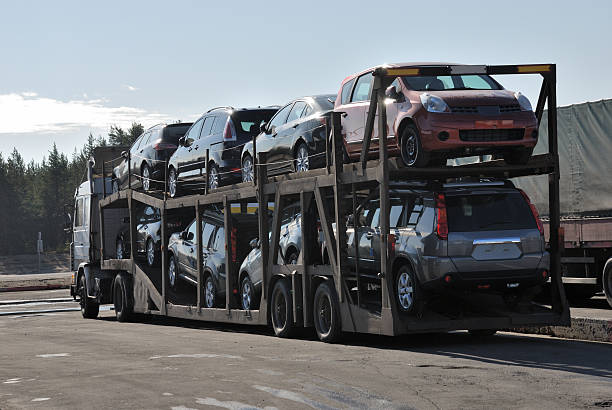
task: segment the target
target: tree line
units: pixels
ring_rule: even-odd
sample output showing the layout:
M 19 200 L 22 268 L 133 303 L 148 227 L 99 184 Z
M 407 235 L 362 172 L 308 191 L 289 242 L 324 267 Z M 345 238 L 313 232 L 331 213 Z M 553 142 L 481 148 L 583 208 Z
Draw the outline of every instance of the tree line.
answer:
M 133 123 L 130 128 L 125 130 L 115 125 L 111 126 L 107 139 L 102 137 L 95 137 L 90 133 L 84 146 L 79 150 L 75 149 L 70 156 L 59 152 L 55 143 L 41 162 L 31 161 L 27 164 L 20 153 L 15 149 L 7 156 L 0 152 L 0 255 L 30 254 L 35 252 L 39 231 L 42 235 L 45 250 L 67 251 L 71 236 L 64 231 L 67 213 L 73 214 L 73 197 L 76 189 L 86 178 L 86 164 L 94 149 L 99 146 L 129 146 L 144 130 L 141 123 Z

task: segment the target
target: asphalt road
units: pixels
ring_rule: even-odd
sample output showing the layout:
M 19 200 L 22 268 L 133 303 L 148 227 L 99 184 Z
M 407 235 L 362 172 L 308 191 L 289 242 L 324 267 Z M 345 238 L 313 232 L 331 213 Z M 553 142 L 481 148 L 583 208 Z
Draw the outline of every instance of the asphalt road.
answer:
M 277 339 L 267 328 L 232 326 L 158 318 L 138 323 L 117 323 L 111 310 L 103 311 L 99 320 L 85 320 L 75 311 L 49 312 L 55 308 L 76 307 L 66 300 L 66 290 L 0 295 L 0 312 L 26 311 L 26 313 L 0 316 L 0 409 L 27 408 L 158 408 L 166 409 L 213 408 L 423 408 L 612 408 L 612 344 L 586 342 L 504 333 L 484 341 L 475 340 L 463 332 L 392 338 L 360 335 L 347 337 L 343 344 L 329 345 L 318 342 L 310 334 L 296 340 Z M 37 303 L 22 303 L 36 296 Z

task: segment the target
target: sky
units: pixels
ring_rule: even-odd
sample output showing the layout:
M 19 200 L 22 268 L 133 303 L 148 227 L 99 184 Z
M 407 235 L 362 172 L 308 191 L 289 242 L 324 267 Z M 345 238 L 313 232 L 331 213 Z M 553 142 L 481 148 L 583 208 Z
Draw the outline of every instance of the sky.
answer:
M 347 75 L 381 63 L 413 61 L 446 61 L 471 64 L 557 63 L 559 105 L 612 98 L 612 1 L 436 1 L 270 1 L 114 1 L 94 2 L 72 1 L 26 1 L 12 2 L 0 0 L 0 153 L 5 157 L 16 147 L 26 160 L 41 160 L 56 142 L 59 150 L 69 155 L 84 145 L 89 134 L 106 137 L 112 123 L 127 128 L 135 120 L 148 127 L 157 123 L 193 120 L 211 107 L 226 105 L 237 107 L 282 104 L 300 96 L 336 92 Z M 535 106 L 541 80 L 535 76 L 497 77 L 506 88 L 523 92 Z

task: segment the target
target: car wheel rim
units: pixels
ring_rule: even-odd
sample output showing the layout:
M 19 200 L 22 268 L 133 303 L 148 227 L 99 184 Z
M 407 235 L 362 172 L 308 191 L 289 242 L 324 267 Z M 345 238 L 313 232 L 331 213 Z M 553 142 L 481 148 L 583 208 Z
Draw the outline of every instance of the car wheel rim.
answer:
M 206 304 L 208 308 L 212 308 L 214 305 L 214 288 L 213 284 L 211 280 L 206 281 L 206 290 L 205 288 L 206 295 L 205 293 Z
M 210 171 L 209 182 L 209 188 L 212 189 L 216 189 L 218 186 L 218 175 L 217 171 L 215 167 L 211 167 Z
M 123 259 L 123 250 L 122 241 L 119 241 L 117 244 L 117 248 L 116 252 L 117 256 L 117 259 Z
M 405 163 L 410 166 L 415 164 L 418 154 L 418 147 L 416 135 L 414 133 L 410 133 L 404 138 L 404 142 L 402 148 L 402 152 L 404 159 Z
M 155 259 L 153 241 L 151 240 L 150 239 L 147 243 L 147 260 L 149 264 L 149 265 L 153 265 Z
M 173 197 L 176 195 L 176 190 L 177 184 L 176 175 L 174 170 L 172 170 L 170 171 L 169 180 L 169 186 L 170 196 Z
M 320 333 L 324 335 L 328 333 L 331 327 L 332 316 L 331 315 L 331 305 L 329 299 L 327 295 L 323 295 L 319 301 L 317 312 L 318 312 L 318 320 Z
M 406 310 L 410 309 L 412 307 L 414 299 L 414 288 L 410 274 L 407 272 L 402 272 L 399 276 L 397 282 L 397 288 L 398 300 L 402 308 Z
M 286 309 L 285 307 L 286 303 L 284 295 L 279 291 L 277 291 L 273 310 L 275 327 L 278 329 L 282 329 L 285 327 L 286 319 Z
M 252 162 L 250 158 L 246 158 L 244 161 L 242 170 L 243 182 L 249 182 L 253 181 L 253 166 Z
M 251 285 L 250 281 L 246 280 L 243 282 L 242 295 L 242 301 L 243 309 L 245 310 L 249 310 L 251 305 L 252 288 Z
M 144 191 L 149 191 L 150 185 L 150 181 L 149 168 L 146 166 L 145 166 L 142 173 L 143 181 L 143 187 Z
M 175 266 L 174 259 L 171 259 L 169 263 L 168 273 L 169 279 L 169 283 L 172 288 L 175 284 L 176 274 L 175 270 Z
M 299 172 L 304 172 L 309 170 L 309 161 L 307 149 L 303 146 L 301 146 L 298 150 L 297 154 L 296 163 L 296 171 Z
M 289 259 L 289 263 L 287 264 L 293 265 L 297 264 L 298 256 L 294 254 L 292 254 Z

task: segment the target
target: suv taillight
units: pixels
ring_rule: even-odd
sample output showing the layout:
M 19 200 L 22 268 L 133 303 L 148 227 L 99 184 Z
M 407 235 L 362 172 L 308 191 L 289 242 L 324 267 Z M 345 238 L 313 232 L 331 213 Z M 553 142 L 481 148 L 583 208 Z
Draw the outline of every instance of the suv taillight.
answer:
M 226 123 L 225 128 L 223 134 L 223 140 L 226 141 L 235 141 L 236 139 L 236 134 L 231 120 L 229 118 Z
M 520 192 L 529 206 L 537 225 L 539 231 L 541 235 L 544 235 L 544 231 L 543 224 L 539 216 L 537 209 L 528 196 L 524 191 L 519 189 Z
M 169 149 L 175 149 L 178 147 L 174 144 L 163 142 L 160 140 L 159 140 L 153 144 L 153 149 L 157 151 Z
M 437 221 L 436 232 L 439 238 L 443 240 L 448 240 L 448 227 L 447 210 L 445 200 L 445 195 L 440 193 L 436 195 L 436 205 Z

